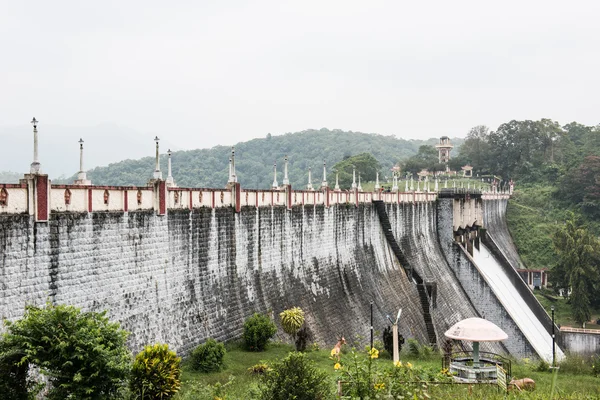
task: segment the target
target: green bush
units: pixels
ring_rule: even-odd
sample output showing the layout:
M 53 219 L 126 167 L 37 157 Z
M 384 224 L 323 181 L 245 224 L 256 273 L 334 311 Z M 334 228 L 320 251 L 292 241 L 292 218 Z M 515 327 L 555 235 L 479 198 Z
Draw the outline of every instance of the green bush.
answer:
M 277 331 L 275 324 L 267 316 L 256 313 L 245 321 L 243 335 L 244 342 L 247 349 L 253 351 L 264 351 L 269 340 L 274 336 Z
M 47 399 L 96 399 L 119 398 L 130 368 L 130 355 L 125 345 L 128 333 L 121 329 L 118 323 L 109 322 L 106 313 L 84 312 L 72 306 L 47 304 L 45 307 L 27 306 L 23 318 L 14 322 L 7 322 L 7 331 L 1 339 L 0 351 L 1 375 L 14 381 L 14 391 L 22 391 L 30 386 L 24 373 L 31 366 L 37 366 L 41 373 L 47 377 L 50 384 L 48 388 Z M 11 368 L 5 363 L 14 364 L 15 357 L 19 357 L 25 369 Z
M 28 379 L 28 364 L 18 364 L 24 355 L 24 352 L 18 349 L 8 347 L 4 341 L 0 341 L 0 393 L 2 393 L 2 399 L 7 400 L 34 400 L 36 392 L 34 389 L 34 383 Z
M 331 398 L 331 390 L 332 386 L 329 380 L 327 373 L 318 369 L 313 362 L 306 357 L 303 353 L 297 352 L 292 352 L 287 357 L 280 361 L 274 363 L 271 370 L 266 373 L 261 380 L 259 391 L 261 400 L 286 400 L 290 399 L 303 400 L 318 400 Z
M 393 356 L 393 330 L 391 326 L 387 326 L 384 330 L 382 336 L 384 348 L 387 353 Z M 398 331 L 398 351 L 401 352 L 402 348 L 405 341 L 404 337 Z
M 224 357 L 226 353 L 226 350 L 224 345 L 211 338 L 194 349 L 191 355 L 191 365 L 193 369 L 202 372 L 220 371 L 223 366 Z
M 168 344 L 153 344 L 155 345 L 145 347 L 136 357 L 133 366 L 130 381 L 130 389 L 134 400 L 170 399 L 180 390 L 181 358 L 177 357 L 176 353 L 168 348 Z

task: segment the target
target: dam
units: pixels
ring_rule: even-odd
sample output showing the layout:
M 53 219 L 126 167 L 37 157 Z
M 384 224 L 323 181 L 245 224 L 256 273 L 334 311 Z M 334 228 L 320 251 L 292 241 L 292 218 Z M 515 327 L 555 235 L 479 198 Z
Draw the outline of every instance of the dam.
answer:
M 307 324 L 318 343 L 331 343 L 337 335 L 368 337 L 370 302 L 374 305 L 374 327 L 381 332 L 387 324 L 385 316 L 403 308 L 400 331 L 405 337 L 440 346 L 446 329 L 462 319 L 480 315 L 492 321 L 510 334 L 507 342 L 482 345 L 482 349 L 522 357 L 543 357 L 518 319 L 504 305 L 503 298 L 478 271 L 476 249 L 480 247 L 486 220 L 501 221 L 510 192 L 457 189 L 430 190 L 426 185 L 422 190 L 389 193 L 331 189 L 295 190 L 288 184 L 269 190 L 247 190 L 234 180 L 224 189 L 180 188 L 159 177 L 145 187 L 94 186 L 90 184 L 53 185 L 45 174 L 27 174 L 19 184 L 0 184 L 5 200 L 0 207 L 0 307 L 2 319 L 15 320 L 23 314 L 25 304 L 68 303 L 89 311 L 108 310 L 108 315 L 130 332 L 129 345 L 135 352 L 148 343 L 167 342 L 184 356 L 209 337 L 224 341 L 240 337 L 245 318 L 256 312 L 274 315 L 294 305 L 305 309 Z M 532 306 L 538 319 L 544 311 L 538 304 Z M 496 252 L 511 252 L 499 243 Z

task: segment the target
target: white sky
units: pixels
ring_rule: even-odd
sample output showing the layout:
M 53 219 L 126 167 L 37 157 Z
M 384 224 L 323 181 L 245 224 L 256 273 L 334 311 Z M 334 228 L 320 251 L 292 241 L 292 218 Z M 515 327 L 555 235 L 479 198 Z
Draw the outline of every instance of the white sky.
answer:
M 113 125 L 137 133 L 152 156 L 152 139 L 156 133 L 174 148 L 187 149 L 234 143 L 267 135 L 324 127 L 394 135 L 405 138 L 428 138 L 443 135 L 464 136 L 471 127 L 482 123 L 494 129 L 501 123 L 514 119 L 552 118 L 564 124 L 574 120 L 591 126 L 600 122 L 600 2 L 596 1 L 300 1 L 24 1 L 0 0 L 0 129 L 4 137 L 8 132 L 31 135 L 29 122 L 34 115 L 43 125 L 80 130 L 86 140 L 101 140 L 85 135 L 86 127 Z

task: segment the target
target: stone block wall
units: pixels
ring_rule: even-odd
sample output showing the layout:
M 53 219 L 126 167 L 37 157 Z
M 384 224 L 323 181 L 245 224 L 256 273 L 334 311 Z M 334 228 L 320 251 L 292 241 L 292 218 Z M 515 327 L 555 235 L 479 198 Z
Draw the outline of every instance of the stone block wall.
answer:
M 36 223 L 31 215 L 0 215 L 0 313 L 2 318 L 13 320 L 21 317 L 26 303 L 42 305 L 46 301 L 70 304 L 89 310 L 109 310 L 109 318 L 120 321 L 131 334 L 128 345 L 137 352 L 146 344 L 166 341 L 184 356 L 210 336 L 224 341 L 240 337 L 244 320 L 254 312 L 270 313 L 276 317 L 286 307 L 301 306 L 307 313 L 307 322 L 320 344 L 333 346 L 339 333 L 351 338 L 357 333 L 369 338 L 369 302 L 374 301 L 375 329 L 382 331 L 387 324 L 384 316 L 402 308 L 401 334 L 424 342 L 426 335 L 417 294 L 388 248 L 373 206 L 366 204 L 358 206 L 296 206 L 289 210 L 284 207 L 243 207 L 239 214 L 229 207 L 170 210 L 166 216 L 157 216 L 154 211 L 75 213 L 71 212 L 51 213 L 49 223 Z

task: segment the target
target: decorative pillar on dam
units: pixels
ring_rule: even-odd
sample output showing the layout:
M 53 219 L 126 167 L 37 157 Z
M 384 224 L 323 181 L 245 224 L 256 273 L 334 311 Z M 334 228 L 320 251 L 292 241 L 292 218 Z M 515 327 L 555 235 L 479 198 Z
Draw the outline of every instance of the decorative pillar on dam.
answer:
M 277 166 L 275 161 L 273 165 L 274 179 L 272 184 L 272 188 L 273 190 L 277 190 L 279 189 L 279 185 L 277 179 Z
M 84 142 L 82 138 L 80 138 L 79 142 L 78 142 L 80 146 L 80 162 L 79 171 L 77 177 L 77 178 L 74 182 L 75 185 L 91 185 L 91 181 L 87 179 L 86 172 L 84 171 L 83 160 L 83 144 Z
M 39 161 L 38 146 L 38 133 L 37 126 L 38 122 L 34 117 L 31 122 L 34 128 L 34 159 L 30 168 L 30 173 L 25 175 L 22 181 L 27 184 L 28 200 L 28 206 L 29 214 L 33 216 L 36 222 L 47 222 L 49 218 L 49 207 L 50 181 L 47 175 L 41 173 L 41 165 Z

